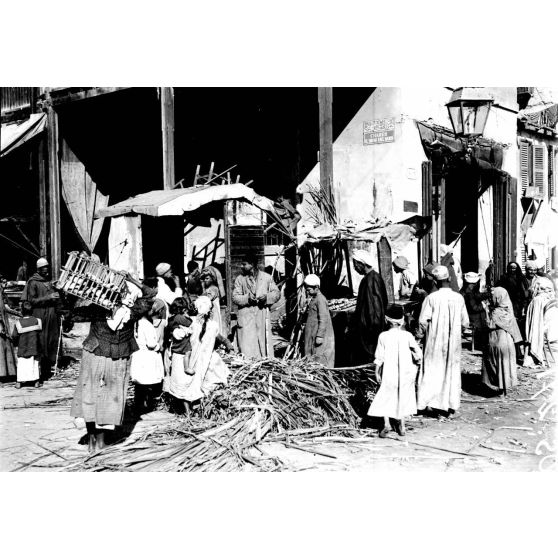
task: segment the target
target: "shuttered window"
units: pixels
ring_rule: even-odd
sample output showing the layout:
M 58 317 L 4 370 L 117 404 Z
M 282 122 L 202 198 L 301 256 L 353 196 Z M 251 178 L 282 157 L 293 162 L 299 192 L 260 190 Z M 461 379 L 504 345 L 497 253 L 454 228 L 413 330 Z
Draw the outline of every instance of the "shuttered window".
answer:
M 543 145 L 532 145 L 533 177 L 533 181 L 534 193 L 533 197 L 544 199 L 546 196 L 547 170 L 546 165 L 546 147 Z
M 521 241 L 520 248 L 521 254 L 521 259 L 520 264 L 523 271 L 524 273 L 525 271 L 525 267 L 527 259 L 527 251 L 526 246 L 523 241 L 522 243 Z
M 521 191 L 523 196 L 526 196 L 527 190 L 531 184 L 531 147 L 529 142 L 521 140 L 519 145 L 520 153 L 520 177 Z
M 548 181 L 549 199 L 557 195 L 556 190 L 556 163 L 557 151 L 553 146 L 549 146 L 548 157 Z

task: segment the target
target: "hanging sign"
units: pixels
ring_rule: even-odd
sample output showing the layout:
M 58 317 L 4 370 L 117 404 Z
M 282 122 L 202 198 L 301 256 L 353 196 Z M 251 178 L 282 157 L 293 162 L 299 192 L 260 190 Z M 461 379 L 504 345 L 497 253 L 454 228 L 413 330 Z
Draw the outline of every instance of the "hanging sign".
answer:
M 363 145 L 370 145 L 387 143 L 391 143 L 395 141 L 394 133 L 395 125 L 394 118 L 386 118 L 382 119 L 378 119 L 370 121 L 365 121 L 363 124 Z

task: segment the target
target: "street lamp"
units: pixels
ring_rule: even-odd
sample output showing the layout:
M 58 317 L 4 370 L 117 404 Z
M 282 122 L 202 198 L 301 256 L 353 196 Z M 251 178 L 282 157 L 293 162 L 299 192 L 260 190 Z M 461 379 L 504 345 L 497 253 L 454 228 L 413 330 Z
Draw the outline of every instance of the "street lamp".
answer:
M 454 90 L 451 96 L 450 101 L 446 104 L 454 132 L 456 137 L 462 138 L 466 140 L 480 136 L 482 136 L 493 100 L 494 99 L 485 92 L 484 88 L 470 87 L 461 87 Z

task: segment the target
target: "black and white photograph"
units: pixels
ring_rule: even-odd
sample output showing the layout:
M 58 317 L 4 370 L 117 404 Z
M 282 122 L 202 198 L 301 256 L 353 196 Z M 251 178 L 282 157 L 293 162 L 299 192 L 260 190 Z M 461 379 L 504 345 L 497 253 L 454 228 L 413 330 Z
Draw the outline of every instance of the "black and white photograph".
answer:
M 534 471 L 555 465 L 540 444 L 554 435 L 553 418 L 540 410 L 551 394 L 545 387 L 555 374 L 558 349 L 558 201 L 555 171 L 558 160 L 558 91 L 542 87 L 205 88 L 2 87 L 2 179 L 10 194 L 2 205 L 2 469 L 14 471 L 350 471 L 386 469 L 448 471 Z
M 148 2 L 115 9 L 115 19 L 76 13 L 64 32 L 45 26 L 42 47 L 17 50 L 38 28 L 10 30 L 9 52 L 19 73 L 1 75 L 0 232 L 0 471 L 12 498 L 43 506 L 54 500 L 41 491 L 60 486 L 60 503 L 73 509 L 100 549 L 105 509 L 124 506 L 126 517 L 189 513 L 203 500 L 213 514 L 241 498 L 248 536 L 280 495 L 291 498 L 282 516 L 268 518 L 261 536 L 267 547 L 304 504 L 373 523 L 375 514 L 392 517 L 376 495 L 395 507 L 394 532 L 402 538 L 427 499 L 442 516 L 461 506 L 457 491 L 477 487 L 468 494 L 483 514 L 482 522 L 460 509 L 482 531 L 485 512 L 532 485 L 540 494 L 556 469 L 556 382 L 558 359 L 558 75 L 549 50 L 542 72 L 529 72 L 511 52 L 525 43 L 526 35 L 484 42 L 480 29 L 490 29 L 477 1 L 444 19 L 441 36 L 435 20 L 408 33 L 395 20 L 369 17 L 339 6 L 339 21 L 319 20 L 319 11 L 332 12 L 330 4 L 300 7 L 301 21 L 289 2 L 235 28 L 235 4 L 196 7 L 189 12 L 147 12 Z M 323 556 L 329 527 L 308 526 L 320 546 L 286 552 L 293 556 Z M 277 555 L 260 548 L 254 538 L 239 555 Z M 96 495 L 73 500 L 87 482 L 100 488 Z M 224 526 L 228 520 L 200 515 L 203 524 Z M 412 494 L 439 484 L 432 498 Z M 125 536 L 139 543 L 136 523 Z M 513 547 L 508 525 L 498 532 Z M 194 542 L 189 551 L 214 555 Z M 356 552 L 338 545 L 337 557 Z M 315 486 L 321 498 L 301 495 Z M 129 22 L 130 30 L 119 29 L 117 17 Z M 332 30 L 355 23 L 337 37 Z M 266 33 L 283 39 L 265 44 Z M 518 500 L 508 511 L 524 509 Z

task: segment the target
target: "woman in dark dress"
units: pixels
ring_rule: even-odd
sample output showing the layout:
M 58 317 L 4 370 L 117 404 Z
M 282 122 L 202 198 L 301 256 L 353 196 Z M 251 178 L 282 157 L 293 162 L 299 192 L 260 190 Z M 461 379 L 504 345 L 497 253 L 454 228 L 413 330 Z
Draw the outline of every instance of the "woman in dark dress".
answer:
M 497 286 L 503 287 L 507 292 L 512 303 L 514 315 L 518 322 L 522 320 L 528 300 L 528 283 L 526 278 L 522 272 L 521 268 L 517 262 L 510 262 L 507 267 L 506 273 L 498 281 Z
M 464 298 L 466 307 L 468 313 L 474 346 L 483 349 L 487 343 L 486 326 L 486 310 L 483 301 L 488 298 L 488 294 L 480 292 L 480 273 L 469 272 L 463 275 L 464 281 L 463 286 L 460 292 Z
M 139 349 L 134 336 L 134 325 L 140 314 L 134 307 L 135 299 L 143 293 L 137 286 L 127 283 L 130 292 L 123 304 L 112 313 L 94 305 L 89 305 L 86 311 L 91 321 L 89 336 L 84 340 L 80 374 L 76 386 L 70 416 L 84 419 L 89 437 L 88 442 L 90 452 L 102 449 L 105 445 L 105 432 L 122 424 L 124 416 L 132 353 Z

